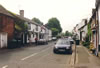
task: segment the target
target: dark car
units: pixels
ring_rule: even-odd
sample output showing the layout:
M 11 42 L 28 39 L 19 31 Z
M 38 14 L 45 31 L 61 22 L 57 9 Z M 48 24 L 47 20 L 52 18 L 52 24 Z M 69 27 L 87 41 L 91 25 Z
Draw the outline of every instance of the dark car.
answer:
M 53 52 L 56 53 L 61 52 L 62 51 L 67 52 L 72 54 L 72 44 L 71 44 L 69 39 L 59 39 L 55 46 L 54 47 Z

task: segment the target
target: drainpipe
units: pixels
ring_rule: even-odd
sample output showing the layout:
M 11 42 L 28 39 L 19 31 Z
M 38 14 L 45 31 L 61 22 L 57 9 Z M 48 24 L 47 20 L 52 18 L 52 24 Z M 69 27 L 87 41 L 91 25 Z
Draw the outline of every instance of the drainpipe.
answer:
M 99 42 L 98 37 L 98 18 L 97 14 L 98 14 L 96 10 L 96 16 L 95 20 L 96 30 L 96 56 L 98 56 L 98 47 L 99 49 L 98 40 Z
M 97 43 L 98 47 L 98 50 L 97 50 L 99 53 L 99 20 L 98 11 L 98 7 L 97 10 L 96 14 L 98 15 L 96 15 L 97 21 L 97 33 L 98 31 L 97 35 L 98 37 L 97 36 L 98 40 L 98 45 Z M 97 55 L 98 57 L 98 54 Z

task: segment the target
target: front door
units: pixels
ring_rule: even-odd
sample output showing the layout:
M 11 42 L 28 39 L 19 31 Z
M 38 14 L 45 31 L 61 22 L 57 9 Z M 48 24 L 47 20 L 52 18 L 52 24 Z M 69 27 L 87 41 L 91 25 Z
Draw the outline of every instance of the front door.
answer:
M 0 33 L 0 45 L 1 43 L 0 48 L 8 47 L 7 46 L 7 33 Z

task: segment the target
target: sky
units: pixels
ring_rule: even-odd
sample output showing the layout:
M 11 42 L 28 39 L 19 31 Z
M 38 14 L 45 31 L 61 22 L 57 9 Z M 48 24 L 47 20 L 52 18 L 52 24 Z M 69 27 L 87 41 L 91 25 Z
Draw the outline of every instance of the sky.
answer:
M 0 4 L 6 8 L 8 10 L 9 10 L 14 13 L 19 14 L 19 10 L 24 10 L 24 16 L 30 19 L 34 18 L 34 17 L 38 18 L 45 24 L 47 23 L 50 18 L 55 17 L 59 20 L 62 28 L 63 28 L 63 32 L 67 31 L 65 30 L 71 31 L 72 31 L 72 30 L 76 25 L 76 24 L 80 23 L 82 19 L 85 19 L 90 18 L 92 12 L 92 8 L 96 7 L 95 6 L 95 0 L 0 0 Z

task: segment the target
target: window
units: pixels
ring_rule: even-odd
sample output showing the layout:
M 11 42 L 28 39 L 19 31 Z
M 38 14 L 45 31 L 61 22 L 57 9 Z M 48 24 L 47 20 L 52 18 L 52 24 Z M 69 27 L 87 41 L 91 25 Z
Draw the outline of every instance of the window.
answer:
M 36 31 L 38 31 L 38 26 L 36 26 Z
M 42 28 L 41 31 L 42 33 Z
M 34 38 L 34 34 L 33 32 L 33 36 Z
M 3 28 L 3 18 L 4 17 L 0 16 L 0 28 Z
M 32 24 L 28 23 L 28 30 L 31 30 L 31 25 Z

